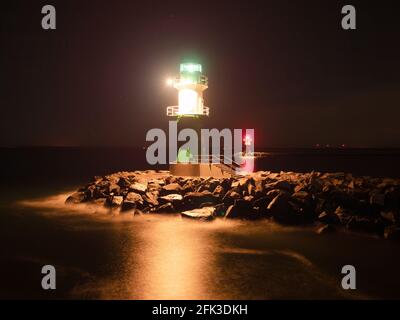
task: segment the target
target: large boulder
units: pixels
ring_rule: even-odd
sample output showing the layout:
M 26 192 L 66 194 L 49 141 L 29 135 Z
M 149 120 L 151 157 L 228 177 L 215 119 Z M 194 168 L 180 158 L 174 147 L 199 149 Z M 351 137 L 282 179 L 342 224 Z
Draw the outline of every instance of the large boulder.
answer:
M 111 206 L 116 207 L 121 206 L 124 200 L 122 196 L 113 196 L 111 202 Z
M 144 193 L 146 192 L 148 187 L 148 183 L 146 182 L 133 182 L 133 183 L 129 185 L 129 190 L 140 193 Z
M 199 208 L 182 212 L 181 214 L 182 218 L 203 221 L 210 221 L 214 219 L 214 215 L 215 209 L 214 207 L 202 207 L 204 208 Z
M 201 192 L 190 192 L 184 195 L 184 203 L 187 208 L 199 208 L 202 203 L 214 203 L 219 199 L 209 191 L 205 191 Z
M 227 192 L 222 199 L 222 202 L 227 206 L 229 206 L 233 204 L 235 200 L 239 199 L 243 198 L 242 197 L 238 192 L 234 190 L 231 190 Z
M 76 192 L 74 193 L 66 199 L 65 203 L 68 204 L 78 204 L 83 202 L 87 199 L 86 198 L 85 192 Z
M 118 186 L 122 187 L 120 188 L 125 188 L 129 187 L 130 183 L 131 183 L 128 178 L 124 177 L 121 177 L 118 181 Z
M 243 199 L 237 199 L 239 200 L 235 200 L 234 204 L 228 207 L 225 216 L 226 219 L 255 219 L 259 218 L 258 212 L 254 210 L 252 205 L 250 201 L 247 201 Z
M 177 183 L 171 183 L 166 185 L 161 188 L 160 193 L 161 195 L 176 194 L 181 193 L 182 189 L 182 187 Z
M 129 192 L 124 200 L 122 204 L 121 211 L 126 211 L 138 208 L 139 209 L 143 208 L 144 202 L 144 201 L 141 195 L 137 193 L 133 192 Z
M 293 202 L 288 194 L 279 194 L 270 202 L 267 208 L 267 211 L 274 219 L 276 221 L 283 224 L 301 224 L 307 222 L 300 207 Z

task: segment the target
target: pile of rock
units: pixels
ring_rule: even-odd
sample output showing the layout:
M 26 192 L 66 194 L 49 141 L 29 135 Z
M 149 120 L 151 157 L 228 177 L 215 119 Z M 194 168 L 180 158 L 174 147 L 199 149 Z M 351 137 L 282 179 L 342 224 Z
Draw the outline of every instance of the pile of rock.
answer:
M 388 238 L 400 238 L 400 179 L 355 177 L 350 174 L 340 173 L 321 173 L 317 172 L 305 173 L 282 172 L 278 173 L 258 172 L 244 176 L 225 178 L 178 177 L 170 175 L 168 171 L 136 171 L 134 172 L 121 172 L 101 177 L 95 177 L 93 181 L 80 189 L 66 200 L 67 203 L 95 203 L 125 213 L 141 214 L 145 213 L 180 213 L 184 218 L 192 219 L 211 220 L 216 217 L 223 217 L 227 219 L 259 219 L 268 218 L 282 224 L 298 225 L 319 222 L 324 225 L 320 228 L 321 233 L 331 231 L 340 225 L 352 230 L 378 234 Z

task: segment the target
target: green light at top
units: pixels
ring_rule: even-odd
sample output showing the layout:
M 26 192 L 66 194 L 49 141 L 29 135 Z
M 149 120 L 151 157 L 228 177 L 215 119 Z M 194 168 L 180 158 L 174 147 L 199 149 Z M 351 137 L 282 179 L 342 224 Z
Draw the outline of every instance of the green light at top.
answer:
M 180 64 L 180 72 L 186 72 L 193 73 L 197 72 L 201 73 L 202 71 L 202 66 L 201 64 L 191 63 L 182 63 L 184 64 Z

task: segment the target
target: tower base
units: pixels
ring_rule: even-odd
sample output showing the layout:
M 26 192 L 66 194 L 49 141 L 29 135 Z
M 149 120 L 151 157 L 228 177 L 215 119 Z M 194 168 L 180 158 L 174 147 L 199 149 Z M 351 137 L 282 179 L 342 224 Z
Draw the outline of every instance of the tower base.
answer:
M 196 164 L 192 163 L 170 163 L 169 167 L 171 175 L 178 176 L 184 176 L 207 177 L 212 177 L 216 178 L 231 177 L 235 172 L 227 170 L 224 166 L 219 164 L 205 163 L 200 163 Z

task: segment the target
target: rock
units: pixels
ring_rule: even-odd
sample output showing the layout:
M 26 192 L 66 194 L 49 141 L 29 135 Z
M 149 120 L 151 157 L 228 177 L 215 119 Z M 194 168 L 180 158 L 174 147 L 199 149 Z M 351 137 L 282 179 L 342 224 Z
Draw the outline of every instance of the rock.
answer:
M 336 229 L 331 225 L 328 224 L 324 225 L 318 228 L 316 232 L 318 233 L 316 234 L 324 234 L 334 232 Z
M 384 237 L 389 240 L 400 240 L 400 227 L 398 226 L 388 226 L 390 227 L 386 227 L 384 231 Z
M 201 192 L 190 192 L 184 195 L 184 202 L 187 207 L 188 205 L 188 208 L 198 208 L 203 203 L 214 203 L 216 202 L 218 198 L 208 191 L 205 191 Z
M 225 191 L 225 188 L 224 190 L 223 186 L 220 185 L 216 186 L 216 187 L 213 192 L 214 195 L 219 196 L 223 195 Z
M 85 192 L 76 192 L 74 193 L 66 199 L 65 203 L 68 204 L 78 204 L 83 202 L 87 199 L 86 198 Z
M 296 185 L 294 189 L 294 193 L 296 193 L 301 192 L 306 190 L 306 186 L 303 184 L 298 184 L 300 185 Z
M 120 192 L 120 186 L 118 184 L 114 183 L 110 183 L 108 187 L 108 192 L 109 194 L 112 193 L 116 195 L 118 195 Z
M 121 211 L 126 211 L 134 209 L 143 209 L 144 201 L 141 195 L 137 193 L 133 192 L 128 192 L 122 204 Z
M 161 188 L 161 192 L 159 192 L 163 195 L 174 194 L 180 193 L 182 189 L 182 187 L 177 183 L 171 183 L 166 185 Z
M 159 204 L 158 197 L 156 193 L 152 192 L 146 192 L 146 193 L 143 197 L 144 200 L 152 206 L 158 206 Z
M 118 184 L 117 182 L 118 186 L 121 186 L 119 187 L 124 188 L 129 187 L 130 183 L 130 182 L 126 177 L 122 177 L 118 180 Z
M 123 202 L 123 200 L 124 200 L 122 196 L 114 196 L 112 199 L 111 205 L 115 207 L 117 206 L 121 206 Z
M 228 219 L 243 219 L 252 220 L 257 219 L 261 216 L 258 213 L 258 211 L 254 210 L 252 205 L 250 201 L 247 201 L 243 199 L 236 199 L 233 205 L 229 206 L 227 210 L 226 209 L 225 218 Z
M 225 205 L 228 206 L 233 204 L 236 199 L 240 199 L 241 197 L 241 196 L 238 192 L 234 191 L 231 190 L 226 193 L 222 200 Z
M 130 190 L 141 193 L 145 193 L 146 192 L 148 187 L 148 183 L 143 183 L 135 182 L 131 184 L 130 183 L 129 188 Z
M 67 199 L 66 203 L 77 203 L 88 202 L 109 207 L 121 207 L 121 211 L 130 210 L 134 212 L 184 212 L 196 209 L 214 208 L 213 216 L 226 216 L 226 218 L 251 219 L 270 217 L 279 223 L 290 224 L 303 224 L 317 221 L 329 226 L 342 225 L 351 230 L 377 233 L 383 236 L 390 233 L 396 234 L 400 218 L 400 179 L 363 177 L 355 177 L 347 173 L 323 173 L 313 172 L 309 173 L 281 172 L 280 173 L 260 172 L 244 176 L 236 176 L 229 178 L 177 177 L 165 172 L 152 170 L 148 171 L 119 172 L 101 177 L 95 177 L 92 182 L 81 187 Z
M 204 208 L 200 208 L 182 212 L 181 214 L 182 218 L 192 219 L 196 220 L 205 221 L 210 221 L 214 219 L 214 215 L 215 209 L 214 207 L 202 207 Z
M 158 207 L 151 211 L 158 213 L 176 213 L 176 209 L 174 207 L 172 203 L 167 203 Z
M 347 228 L 353 231 L 367 232 L 372 233 L 379 233 L 380 226 L 374 221 L 366 218 L 356 217 L 351 217 L 351 218 L 347 224 Z
M 239 181 L 233 181 L 231 185 L 232 188 L 236 188 L 240 185 Z
M 125 200 L 128 201 L 134 202 L 142 205 L 143 203 L 143 199 L 141 195 L 137 193 L 133 192 L 129 192 L 126 196 Z
M 291 196 L 292 198 L 296 198 L 302 200 L 304 200 L 311 199 L 311 195 L 308 192 L 304 191 L 300 191 L 293 193 Z
M 221 203 L 219 204 L 218 204 L 214 206 L 215 210 L 214 212 L 214 216 L 219 217 L 223 217 L 225 214 L 227 210 L 227 207 L 223 204 L 225 203 Z
M 277 189 L 273 189 L 269 191 L 266 194 L 267 197 L 271 200 L 275 198 L 277 196 L 281 194 L 287 194 L 285 195 L 289 194 L 285 191 L 284 191 Z
M 383 219 L 391 223 L 391 224 L 395 224 L 397 222 L 397 218 L 395 213 L 391 211 L 389 212 L 381 212 L 380 214 Z
M 281 180 L 276 182 L 267 184 L 267 187 L 272 189 L 276 189 L 285 190 L 291 192 L 294 190 L 293 185 L 289 183 L 290 182 L 283 180 Z
M 338 216 L 334 213 L 328 213 L 324 211 L 318 216 L 318 220 L 324 223 L 329 224 L 339 224 L 340 222 L 340 220 Z
M 286 194 L 279 194 L 270 202 L 267 208 L 267 212 L 278 222 L 284 224 L 299 224 L 304 223 L 304 219 L 300 210 L 294 203 L 290 201 L 290 196 Z
M 178 194 L 171 194 L 164 196 L 160 197 L 160 199 L 162 199 L 166 201 L 167 202 L 182 201 L 183 199 L 182 195 Z
M 371 195 L 370 200 L 370 204 L 375 205 L 381 206 L 383 207 L 385 203 L 385 195 L 383 194 L 375 193 Z

